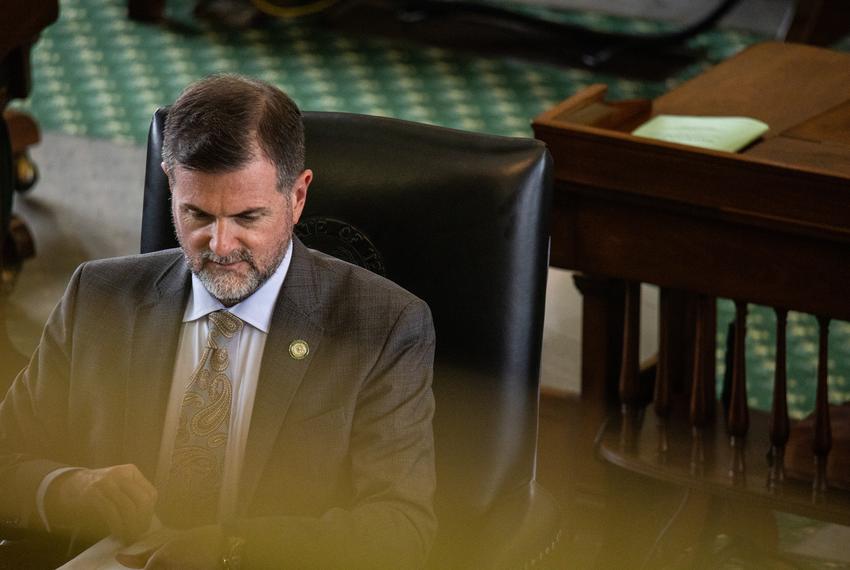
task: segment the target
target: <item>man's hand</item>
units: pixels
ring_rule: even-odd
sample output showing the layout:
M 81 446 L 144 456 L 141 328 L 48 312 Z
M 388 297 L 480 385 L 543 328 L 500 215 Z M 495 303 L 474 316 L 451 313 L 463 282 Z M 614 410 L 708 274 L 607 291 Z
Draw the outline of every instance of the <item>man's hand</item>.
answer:
M 219 526 L 209 525 L 178 532 L 175 536 L 155 551 L 144 566 L 145 570 L 215 570 L 221 567 L 222 530 Z
M 51 483 L 47 493 L 46 506 L 48 520 L 59 525 L 72 525 L 94 528 L 100 523 L 105 523 L 112 534 L 118 537 L 125 543 L 131 543 L 140 537 L 150 526 L 157 498 L 156 490 L 135 465 L 126 464 L 98 469 L 80 469 L 64 473 Z

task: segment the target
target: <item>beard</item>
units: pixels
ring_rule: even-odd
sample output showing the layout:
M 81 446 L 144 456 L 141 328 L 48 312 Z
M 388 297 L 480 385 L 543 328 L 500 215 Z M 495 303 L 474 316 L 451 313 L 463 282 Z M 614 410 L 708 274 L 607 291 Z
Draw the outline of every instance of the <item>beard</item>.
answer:
M 224 256 L 218 256 L 209 249 L 199 250 L 191 250 L 185 245 L 176 216 L 172 207 L 172 222 L 178 242 L 182 250 L 188 269 L 197 276 L 208 292 L 225 306 L 230 307 L 247 298 L 263 285 L 279 267 L 291 242 L 294 228 L 292 196 L 285 194 L 285 211 L 281 231 L 278 235 L 279 239 L 271 248 L 262 248 L 266 251 L 258 256 L 246 248 L 237 249 Z M 215 264 L 226 264 L 233 263 L 244 260 L 248 267 L 247 273 L 232 270 L 217 268 Z
M 209 293 L 227 307 L 237 304 L 252 294 L 264 284 L 280 265 L 291 239 L 291 234 L 287 232 L 270 254 L 264 257 L 255 257 L 251 251 L 243 248 L 235 250 L 226 256 L 219 256 L 208 250 L 193 254 L 189 253 L 180 241 L 189 270 L 196 275 Z M 248 266 L 247 272 L 243 273 L 236 271 L 216 268 L 214 264 L 229 264 L 243 260 Z

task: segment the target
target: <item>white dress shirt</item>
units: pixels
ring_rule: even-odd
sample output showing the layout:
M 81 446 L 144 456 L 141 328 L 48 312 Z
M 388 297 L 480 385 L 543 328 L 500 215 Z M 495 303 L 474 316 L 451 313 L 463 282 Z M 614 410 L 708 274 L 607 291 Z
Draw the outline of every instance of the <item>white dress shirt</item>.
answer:
M 169 471 L 182 401 L 188 384 L 204 350 L 209 328 L 208 314 L 225 308 L 246 323 L 230 342 L 232 368 L 233 396 L 229 431 L 226 450 L 219 513 L 221 521 L 235 513 L 238 496 L 238 486 L 265 344 L 277 298 L 291 261 L 293 247 L 291 240 L 284 257 L 278 268 L 260 288 L 238 304 L 228 308 L 210 294 L 196 276 L 192 275 L 192 289 L 183 316 L 158 459 L 155 483 L 159 487 Z M 58 469 L 48 474 L 41 483 L 36 498 L 38 512 L 46 528 L 50 530 L 44 504 L 48 487 L 55 478 L 74 467 Z

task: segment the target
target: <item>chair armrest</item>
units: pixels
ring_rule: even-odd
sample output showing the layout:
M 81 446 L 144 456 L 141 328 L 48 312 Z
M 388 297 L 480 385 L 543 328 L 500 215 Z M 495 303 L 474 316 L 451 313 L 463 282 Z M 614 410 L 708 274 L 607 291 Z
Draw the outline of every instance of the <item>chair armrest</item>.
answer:
M 471 549 L 469 561 L 462 567 L 470 568 L 498 570 L 505 569 L 523 569 L 540 564 L 553 550 L 561 538 L 562 530 L 561 513 L 556 500 L 545 488 L 533 482 L 507 497 L 496 505 L 485 515 L 481 530 Z

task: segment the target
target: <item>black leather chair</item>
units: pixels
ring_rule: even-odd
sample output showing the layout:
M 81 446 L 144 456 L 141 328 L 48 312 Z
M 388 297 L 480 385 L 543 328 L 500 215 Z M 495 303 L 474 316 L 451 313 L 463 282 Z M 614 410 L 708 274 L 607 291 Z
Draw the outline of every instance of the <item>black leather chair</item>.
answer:
M 438 485 L 436 504 L 440 527 L 430 566 L 436 568 L 521 568 L 545 564 L 545 555 L 559 539 L 560 514 L 553 497 L 535 482 L 539 379 L 548 252 L 548 230 L 551 195 L 550 156 L 540 141 L 482 135 L 385 118 L 349 114 L 305 112 L 307 163 L 315 175 L 300 224 L 295 231 L 305 244 L 383 274 L 427 301 L 433 312 L 437 337 L 434 387 L 437 405 L 435 421 Z M 170 214 L 168 183 L 160 168 L 162 128 L 167 110 L 161 109 L 154 115 L 149 138 L 141 245 L 143 253 L 177 246 Z

